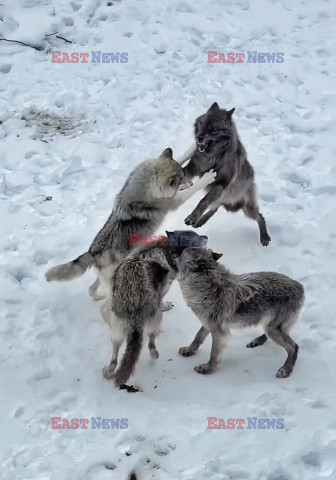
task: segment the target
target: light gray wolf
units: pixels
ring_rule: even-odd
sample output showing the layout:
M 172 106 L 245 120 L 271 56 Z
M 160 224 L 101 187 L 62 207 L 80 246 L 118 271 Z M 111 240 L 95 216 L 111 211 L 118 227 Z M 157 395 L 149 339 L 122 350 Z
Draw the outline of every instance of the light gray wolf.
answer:
M 196 144 L 183 155 L 179 161 L 182 166 L 190 158 L 189 162 L 184 168 L 184 172 L 187 178 L 191 179 L 195 176 L 199 176 L 212 169 L 218 174 L 215 181 L 207 187 L 207 193 L 189 216 L 185 220 L 186 224 L 197 228 L 205 224 L 217 211 L 220 206 L 231 212 L 235 212 L 242 209 L 245 215 L 258 223 L 260 235 L 260 241 L 263 246 L 267 246 L 271 239 L 267 231 L 265 219 L 259 211 L 256 194 L 256 188 L 254 180 L 254 169 L 248 161 L 246 151 L 238 135 L 232 116 L 235 109 L 227 110 L 219 108 L 218 104 L 214 103 L 207 112 L 196 119 L 194 126 L 194 132 Z
M 220 361 L 222 352 L 230 336 L 230 329 L 253 326 L 262 323 L 265 333 L 246 345 L 249 349 L 264 344 L 268 338 L 284 348 L 287 353 L 287 358 L 284 364 L 277 372 L 276 376 L 280 378 L 288 377 L 291 373 L 296 361 L 299 347 L 289 335 L 289 331 L 297 319 L 304 301 L 304 290 L 303 285 L 283 274 L 271 272 L 262 272 L 237 275 L 232 273 L 216 261 L 223 255 L 204 248 L 187 247 L 183 252 L 178 262 L 178 280 L 185 301 L 199 319 L 202 325 L 191 344 L 187 347 L 182 347 L 178 352 L 183 356 L 193 356 L 210 332 L 212 337 L 211 355 L 208 362 L 195 367 L 196 372 L 204 374 L 213 372 Z
M 176 261 L 187 246 L 202 241 L 205 245 L 208 237 L 200 237 L 197 233 L 190 231 L 177 231 L 173 232 L 166 232 L 168 240 L 165 245 L 160 244 L 154 247 L 145 246 L 134 249 L 116 269 L 113 276 L 110 293 L 101 308 L 103 319 L 109 326 L 112 345 L 112 357 L 109 365 L 103 368 L 103 374 L 105 378 L 113 378 L 115 386 L 119 387 L 125 384 L 133 372 L 140 354 L 144 334 L 148 335 L 149 340 L 148 345 L 151 358 L 156 359 L 160 357 L 155 344 L 155 340 L 159 333 L 162 317 L 161 304 L 163 298 L 177 274 Z M 118 359 L 118 351 L 126 338 L 126 350 L 116 371 Z M 176 242 L 176 238 L 185 240 Z
M 115 269 L 122 259 L 126 257 L 131 250 L 130 239 L 130 234 L 148 237 L 152 235 L 163 221 L 167 213 L 176 209 L 187 200 L 198 190 L 203 188 L 215 178 L 214 174 L 210 172 L 193 184 L 191 180 L 185 177 L 182 167 L 173 158 L 173 151 L 167 147 L 158 158 L 142 162 L 132 171 L 115 200 L 112 212 L 104 226 L 95 237 L 88 251 L 69 263 L 59 265 L 50 269 L 46 274 L 47 281 L 66 281 L 83 275 L 88 268 L 93 266 L 97 269 L 98 278 L 89 289 L 90 294 L 96 301 L 105 298 L 106 294 L 105 290 L 109 288 L 109 283 Z

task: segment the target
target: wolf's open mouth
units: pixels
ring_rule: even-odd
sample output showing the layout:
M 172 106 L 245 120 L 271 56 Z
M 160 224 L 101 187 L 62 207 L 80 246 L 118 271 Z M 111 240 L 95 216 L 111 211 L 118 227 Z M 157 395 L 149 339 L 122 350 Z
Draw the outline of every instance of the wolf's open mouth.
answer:
M 198 144 L 198 148 L 199 152 L 203 153 L 207 150 L 209 146 L 209 142 L 208 142 L 202 141 L 204 142 L 197 142 Z

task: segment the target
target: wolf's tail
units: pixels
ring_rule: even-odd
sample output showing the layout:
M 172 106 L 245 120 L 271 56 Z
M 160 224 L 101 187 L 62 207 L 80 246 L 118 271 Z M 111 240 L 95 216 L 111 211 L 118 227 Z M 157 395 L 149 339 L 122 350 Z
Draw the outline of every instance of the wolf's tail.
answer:
M 83 275 L 89 267 L 91 267 L 94 263 L 94 259 L 92 255 L 88 252 L 85 253 L 74 260 L 65 264 L 62 264 L 52 268 L 46 272 L 46 277 L 47 281 L 67 281 Z
M 120 365 L 115 373 L 114 378 L 114 383 L 118 388 L 121 385 L 126 383 L 132 374 L 134 370 L 139 357 L 142 345 L 143 337 L 143 332 L 142 328 L 132 328 L 127 337 L 126 348 L 122 359 Z

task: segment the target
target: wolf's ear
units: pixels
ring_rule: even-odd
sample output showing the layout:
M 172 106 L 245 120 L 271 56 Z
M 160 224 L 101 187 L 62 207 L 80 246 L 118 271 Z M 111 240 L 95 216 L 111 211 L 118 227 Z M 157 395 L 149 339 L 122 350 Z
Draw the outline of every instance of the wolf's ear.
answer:
M 173 156 L 173 152 L 171 148 L 167 148 L 162 152 L 163 153 L 159 156 L 164 157 L 171 159 Z
M 231 110 L 227 112 L 227 117 L 230 121 L 235 110 L 235 108 L 232 108 Z
M 219 107 L 217 102 L 215 102 L 215 104 L 214 102 L 210 108 L 209 108 L 208 112 L 210 112 L 214 111 L 219 110 Z
M 172 232 L 170 232 L 166 230 L 165 232 L 168 238 L 170 237 L 171 234 L 172 236 Z
M 220 259 L 223 255 L 224 254 L 220 253 L 212 252 L 212 258 L 216 261 Z

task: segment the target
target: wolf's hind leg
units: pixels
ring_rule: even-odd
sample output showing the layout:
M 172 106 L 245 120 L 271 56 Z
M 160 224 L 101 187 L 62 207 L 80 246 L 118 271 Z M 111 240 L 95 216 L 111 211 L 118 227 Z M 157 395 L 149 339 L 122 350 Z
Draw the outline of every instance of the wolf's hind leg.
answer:
M 148 343 L 148 347 L 151 359 L 158 359 L 159 357 L 159 353 L 156 347 L 155 341 L 160 332 L 160 327 L 162 319 L 162 311 L 158 310 L 154 316 L 149 320 L 147 322 L 146 327 L 146 331 L 148 334 L 149 339 Z
M 156 350 L 155 340 L 157 335 L 154 333 L 150 333 L 149 336 L 148 349 L 149 347 L 150 357 L 153 359 L 158 359 L 159 357 L 159 353 L 157 349 Z
M 283 322 L 279 323 L 278 319 L 269 323 L 265 329 L 268 337 L 276 343 L 282 346 L 286 350 L 287 354 L 287 358 L 284 364 L 277 372 L 276 377 L 281 378 L 287 378 L 292 372 L 297 359 L 299 347 L 292 339 L 287 332 L 292 324 L 294 322 L 289 322 L 287 317 Z
M 112 346 L 112 357 L 109 365 L 108 366 L 104 366 L 102 370 L 103 376 L 103 377 L 107 379 L 111 379 L 113 376 L 117 365 L 118 359 L 118 353 L 123 341 L 119 339 L 115 342 L 112 338 L 111 340 Z
M 210 357 L 209 361 L 207 363 L 198 365 L 193 369 L 197 372 L 203 374 L 208 374 L 213 372 L 220 361 L 221 360 L 222 352 L 224 348 L 228 341 L 231 332 L 227 329 L 225 330 L 217 330 L 211 331 L 212 337 L 212 345 Z
M 245 204 L 243 207 L 244 214 L 249 218 L 253 219 L 253 220 L 257 221 L 259 229 L 260 235 L 260 241 L 263 246 L 267 246 L 271 240 L 271 238 L 268 233 L 265 220 L 261 213 L 257 210 L 259 209 L 254 205 L 249 204 Z
M 262 334 L 246 345 L 247 348 L 255 348 L 255 347 L 263 345 L 267 340 L 267 336 L 266 334 Z
M 268 233 L 265 220 L 263 216 L 259 211 L 258 206 L 256 200 L 256 195 L 254 185 L 249 191 L 245 200 L 243 207 L 243 211 L 246 216 L 256 221 L 258 224 L 260 235 L 260 241 L 263 246 L 267 246 L 271 240 L 271 238 Z
M 197 351 L 200 346 L 201 346 L 208 335 L 209 334 L 209 330 L 208 330 L 203 326 L 202 326 L 197 333 L 194 339 L 190 345 L 186 347 L 181 347 L 179 350 L 179 354 L 186 357 L 194 355 Z

